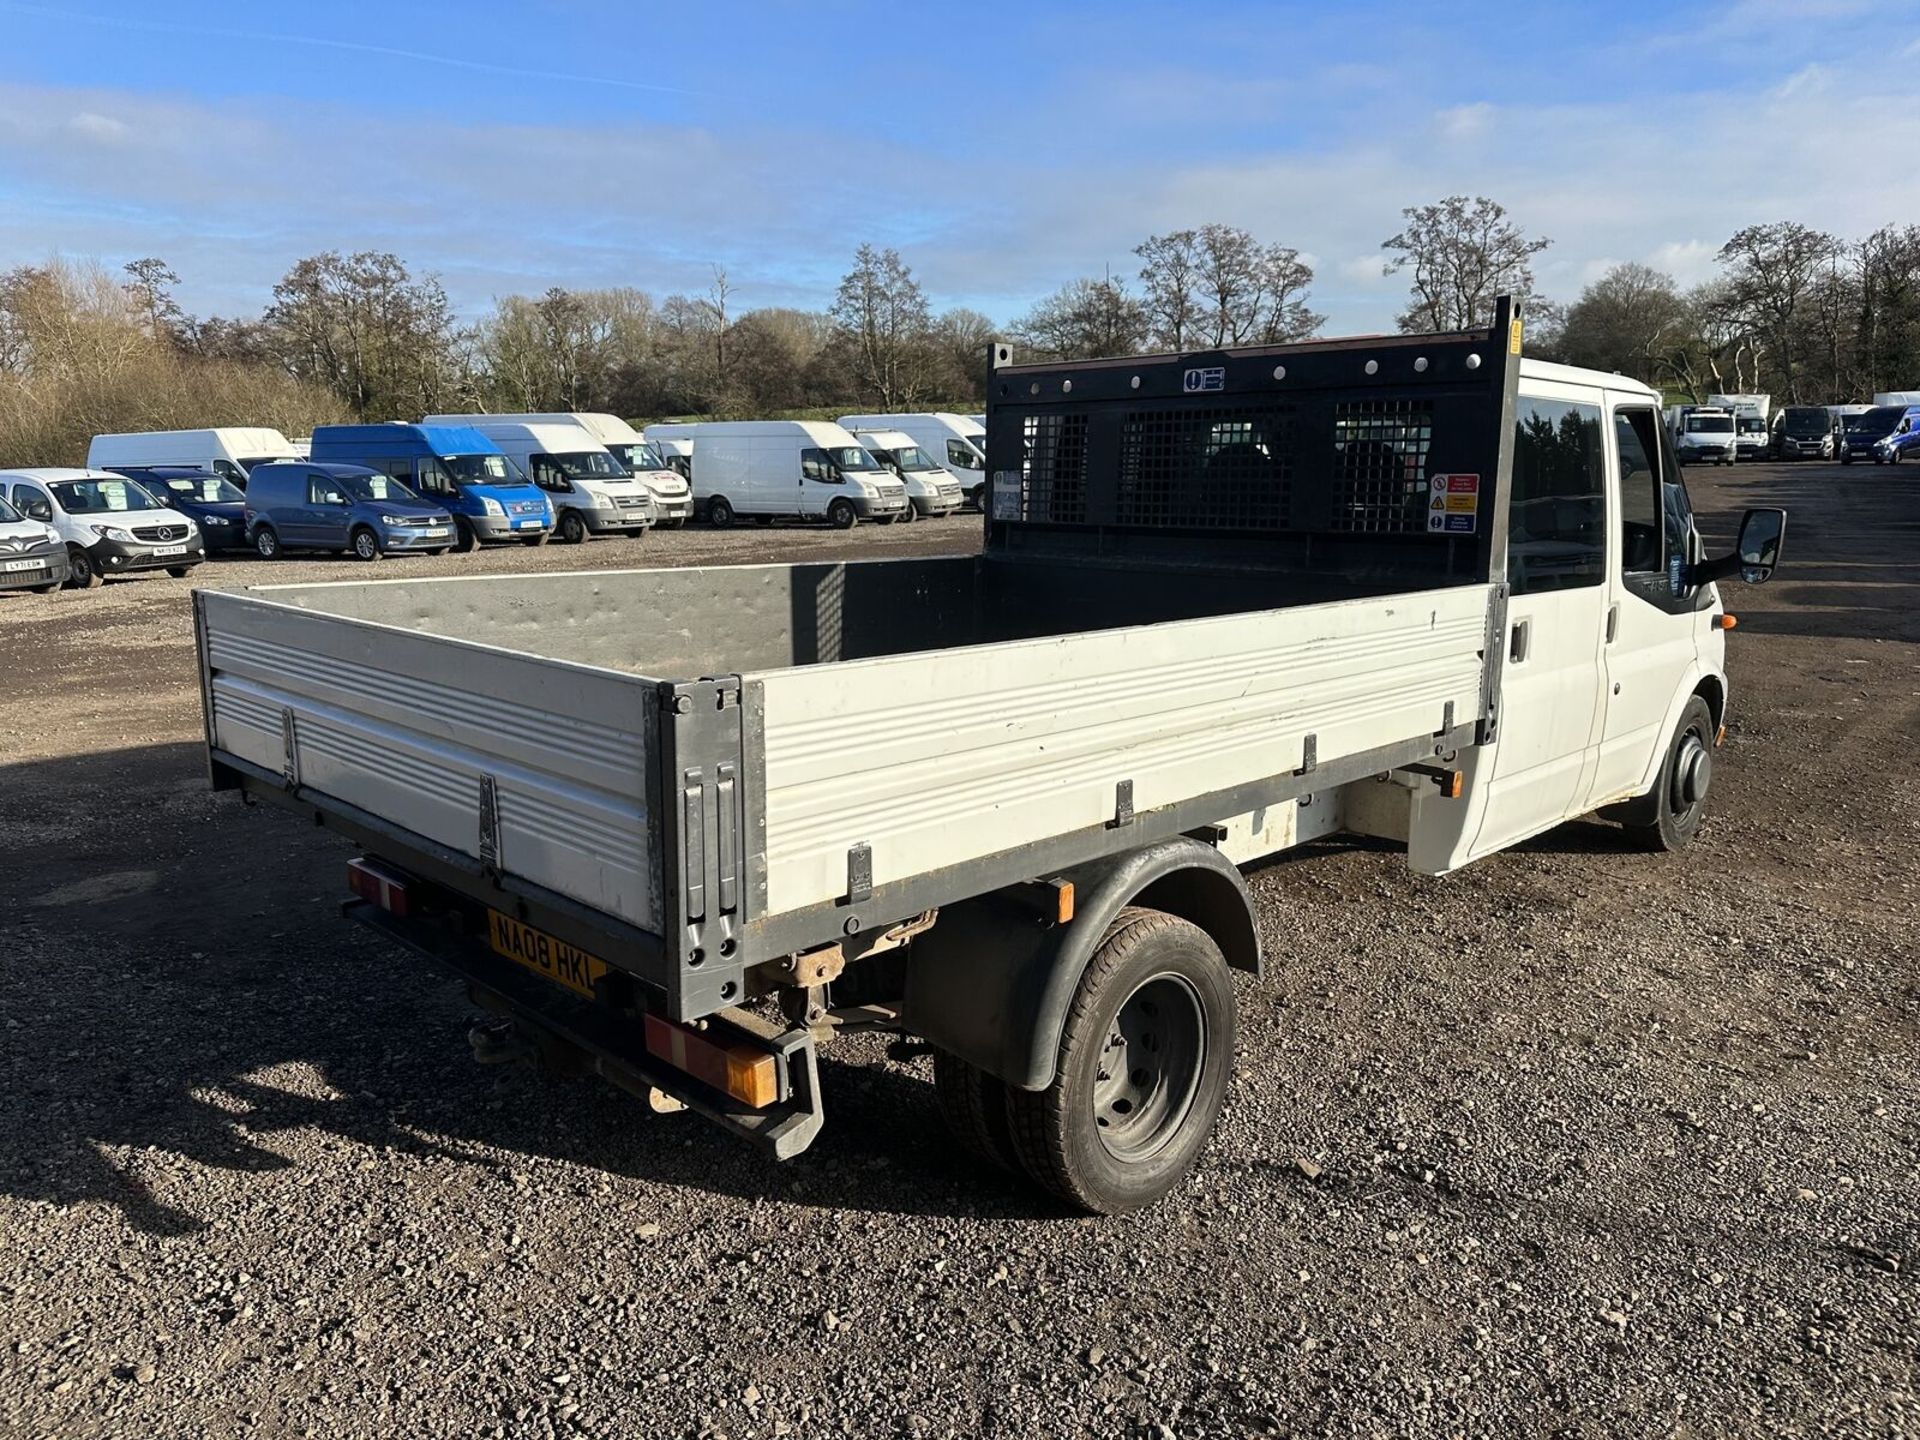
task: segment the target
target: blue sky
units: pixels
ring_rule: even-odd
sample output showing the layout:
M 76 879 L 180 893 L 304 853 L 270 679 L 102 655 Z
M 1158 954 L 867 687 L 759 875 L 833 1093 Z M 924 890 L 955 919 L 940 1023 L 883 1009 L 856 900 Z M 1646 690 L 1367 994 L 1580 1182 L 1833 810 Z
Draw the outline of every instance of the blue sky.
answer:
M 1303 250 L 1317 270 L 1313 300 L 1334 333 L 1388 327 L 1405 287 L 1380 273 L 1379 242 L 1398 227 L 1400 208 L 1458 191 L 1492 194 L 1529 230 L 1555 240 L 1538 267 L 1545 292 L 1565 300 L 1608 263 L 1638 258 L 1700 280 L 1721 240 L 1747 222 L 1793 217 L 1853 236 L 1920 213 L 1898 158 L 1920 150 L 1920 5 L 1794 0 L 1608 4 L 1294 3 L 909 4 L 827 0 L 657 5 L 609 0 L 482 0 L 306 5 L 0 0 L 0 269 L 59 253 L 109 262 L 159 254 L 182 274 L 181 300 L 196 313 L 252 314 L 293 259 L 325 249 L 388 249 L 441 276 L 463 315 L 482 312 L 496 295 L 563 285 L 698 291 L 723 264 L 740 305 L 823 305 L 862 240 L 899 248 L 939 306 L 969 304 L 1004 322 L 1067 278 L 1133 268 L 1132 247 L 1147 234 L 1218 219 Z

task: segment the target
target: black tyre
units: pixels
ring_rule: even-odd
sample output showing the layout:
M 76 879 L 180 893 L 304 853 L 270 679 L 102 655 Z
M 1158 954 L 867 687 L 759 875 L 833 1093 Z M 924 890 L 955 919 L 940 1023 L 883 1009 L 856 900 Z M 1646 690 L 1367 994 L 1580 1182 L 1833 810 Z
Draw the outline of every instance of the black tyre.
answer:
M 253 544 L 256 555 L 263 560 L 275 560 L 282 557 L 282 547 L 276 532 L 269 527 L 263 526 L 256 529 L 253 539 Z
M 918 511 L 910 499 L 906 508 L 897 518 L 897 523 L 904 524 L 912 523 L 918 516 Z
M 827 513 L 828 522 L 835 528 L 847 530 L 854 528 L 858 520 L 857 512 L 851 501 L 842 498 L 831 501 Z
M 561 514 L 556 531 L 557 538 L 565 544 L 580 544 L 585 542 L 588 537 L 588 526 L 578 510 L 569 508 Z
M 349 540 L 351 553 L 358 559 L 364 562 L 369 562 L 379 559 L 381 555 L 381 548 L 379 538 L 369 527 L 358 527 L 351 533 Z
M 536 548 L 545 545 L 548 539 L 548 532 L 543 530 L 537 534 L 520 538 L 522 543 L 525 547 Z
M 449 549 L 458 547 L 436 547 L 423 552 L 432 557 L 440 557 L 449 553 Z
M 1853 463 L 1853 455 L 1850 449 L 1843 449 L 1840 454 L 1839 458 L 1841 464 L 1846 465 Z
M 454 523 L 457 536 L 453 548 L 461 553 L 469 553 L 478 547 L 478 541 L 472 528 L 464 518 L 455 517 Z
M 170 577 L 178 579 L 185 578 L 190 575 L 193 567 L 189 566 L 167 566 L 167 573 Z
M 31 593 L 39 595 L 50 594 L 61 588 L 61 582 L 50 582 L 48 583 L 28 587 Z
M 1654 786 L 1647 795 L 1603 811 L 1605 817 L 1619 820 L 1636 843 L 1653 852 L 1673 852 L 1684 848 L 1691 841 L 1705 815 L 1707 797 L 1711 782 L 1716 735 L 1710 710 L 1704 699 L 1694 696 L 1684 710 Z
M 707 502 L 706 515 L 708 523 L 715 529 L 730 529 L 736 524 L 736 512 L 727 499 L 723 496 L 714 496 Z
M 968 493 L 968 500 L 975 508 L 984 511 L 985 506 L 984 502 L 985 490 L 984 484 L 977 484 Z
M 76 546 L 69 549 L 69 570 L 68 587 L 75 589 L 91 589 L 99 587 L 104 581 L 104 577 L 86 550 Z
M 1160 1198 L 1182 1178 L 1203 1150 L 1218 1117 L 1230 1078 L 1236 1008 L 1225 960 L 1212 939 L 1194 924 L 1163 912 L 1130 906 L 1108 929 L 1080 982 L 1061 1037 L 1056 1078 L 1044 1092 L 1007 1089 L 1007 1112 L 1015 1151 L 1029 1176 L 1059 1198 L 1091 1213 L 1112 1214 L 1140 1208 Z
M 934 1050 L 934 1082 L 941 1113 L 954 1137 L 973 1159 L 1016 1173 L 1022 1169 L 1013 1147 L 1006 1103 L 1006 1087 L 1001 1080 L 946 1052 Z

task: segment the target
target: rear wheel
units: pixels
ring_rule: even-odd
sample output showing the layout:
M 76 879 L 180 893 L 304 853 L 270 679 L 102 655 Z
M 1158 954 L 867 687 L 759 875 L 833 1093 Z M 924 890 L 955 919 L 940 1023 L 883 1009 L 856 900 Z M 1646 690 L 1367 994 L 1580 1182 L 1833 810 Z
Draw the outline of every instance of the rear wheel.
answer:
M 557 529 L 557 536 L 564 544 L 583 544 L 588 537 L 588 528 L 579 511 L 575 509 L 568 509 L 561 516 Z
M 1006 1105 L 1006 1087 L 1001 1080 L 946 1052 L 934 1051 L 934 1082 L 941 1113 L 953 1135 L 972 1158 L 1005 1170 L 1018 1171 L 1021 1167 L 1013 1147 Z
M 350 537 L 350 548 L 353 555 L 362 562 L 370 562 L 380 558 L 381 552 L 379 537 L 369 528 L 363 526 L 355 528 Z
M 1093 1213 L 1114 1214 L 1157 1201 L 1184 1176 L 1204 1148 L 1224 1103 L 1234 1045 L 1235 1003 L 1225 960 L 1215 942 L 1195 924 L 1163 912 L 1130 906 L 1109 928 L 1081 979 L 1063 1031 L 1054 1082 L 1040 1093 L 1008 1088 L 1007 1109 L 1014 1148 L 1029 1176 L 1062 1200 Z
M 69 549 L 69 578 L 67 583 L 70 588 L 81 589 L 97 588 L 103 583 L 104 577 L 86 550 L 76 546 Z
M 718 529 L 729 529 L 736 523 L 736 514 L 729 501 L 723 496 L 714 496 L 707 503 L 707 520 L 712 527 Z
M 855 508 L 851 501 L 842 498 L 832 501 L 828 508 L 827 515 L 830 524 L 837 529 L 850 530 L 857 524 L 858 516 Z
M 1715 734 L 1711 711 L 1704 699 L 1696 696 L 1690 699 L 1670 744 L 1655 785 L 1647 795 L 1603 811 L 1604 817 L 1618 819 L 1637 844 L 1656 852 L 1674 852 L 1689 844 L 1703 819 L 1712 776 Z

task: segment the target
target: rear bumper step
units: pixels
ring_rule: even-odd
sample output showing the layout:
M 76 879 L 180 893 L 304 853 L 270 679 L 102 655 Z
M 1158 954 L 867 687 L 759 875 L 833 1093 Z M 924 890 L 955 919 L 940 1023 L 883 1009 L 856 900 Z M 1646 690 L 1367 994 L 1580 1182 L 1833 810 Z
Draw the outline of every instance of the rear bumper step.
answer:
M 542 1045 L 570 1051 L 579 1064 L 644 1101 L 650 1090 L 662 1091 L 713 1122 L 784 1161 L 808 1149 L 824 1123 L 814 1042 L 806 1029 L 778 1030 L 755 1017 L 731 1010 L 716 1017 L 722 1024 L 761 1045 L 773 1056 L 780 1072 L 779 1099 L 761 1108 L 749 1107 L 647 1051 L 643 1017 L 565 995 L 554 985 L 497 956 L 477 942 L 433 921 L 400 919 L 365 899 L 345 902 L 342 913 L 442 966 L 467 982 L 475 1002 L 537 1035 Z

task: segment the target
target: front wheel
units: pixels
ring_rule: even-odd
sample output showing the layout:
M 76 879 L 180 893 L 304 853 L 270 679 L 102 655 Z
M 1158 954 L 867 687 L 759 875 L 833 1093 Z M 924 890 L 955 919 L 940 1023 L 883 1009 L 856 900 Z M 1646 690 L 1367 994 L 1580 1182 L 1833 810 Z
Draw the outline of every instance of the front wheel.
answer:
M 192 566 L 169 566 L 166 573 L 173 578 L 180 579 L 188 577 L 192 570 Z
M 588 528 L 579 511 L 574 509 L 568 509 L 561 516 L 557 529 L 557 537 L 564 543 L 577 545 L 585 542 L 588 536 Z
M 1014 1150 L 1031 1178 L 1062 1200 L 1092 1213 L 1111 1214 L 1137 1209 L 1162 1197 L 1188 1172 L 1208 1141 L 1224 1102 L 1234 1046 L 1235 1002 L 1225 960 L 1212 938 L 1189 921 L 1155 910 L 1129 906 L 1110 927 L 1083 974 L 1065 1022 L 1053 1084 L 1038 1092 L 1007 1088 L 1007 1111 Z
M 360 527 L 355 529 L 350 538 L 351 553 L 358 559 L 364 562 L 370 562 L 380 558 L 381 548 L 378 536 L 370 528 Z
M 1670 743 L 1654 786 L 1647 795 L 1601 812 L 1605 817 L 1618 819 L 1637 844 L 1653 852 L 1676 852 L 1690 843 L 1704 817 L 1713 768 L 1713 753 L 1716 736 L 1710 709 L 1705 700 L 1695 695 L 1688 703 Z
M 478 547 L 478 540 L 471 526 L 464 518 L 455 517 L 456 538 L 453 548 L 461 553 L 469 553 Z
M 275 531 L 269 528 L 263 527 L 256 530 L 254 537 L 254 549 L 260 559 L 270 561 L 280 558 L 282 551 L 281 543 Z
M 837 529 L 850 530 L 857 524 L 858 516 L 854 505 L 846 499 L 836 499 L 828 506 L 827 517 L 830 524 Z
M 899 515 L 897 523 L 906 524 L 913 523 L 919 516 L 916 508 L 910 500 L 905 510 Z
M 68 587 L 76 589 L 93 589 L 103 584 L 104 577 L 88 552 L 80 547 L 69 547 L 69 570 Z
M 547 543 L 548 535 L 544 530 L 537 534 L 521 537 L 521 543 L 525 546 L 531 548 L 537 548 Z

